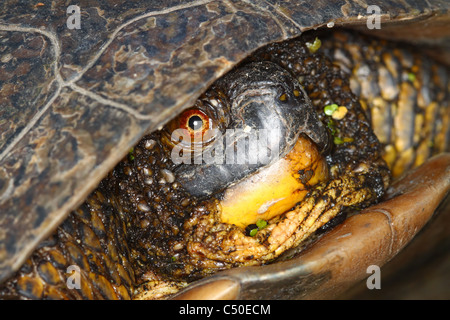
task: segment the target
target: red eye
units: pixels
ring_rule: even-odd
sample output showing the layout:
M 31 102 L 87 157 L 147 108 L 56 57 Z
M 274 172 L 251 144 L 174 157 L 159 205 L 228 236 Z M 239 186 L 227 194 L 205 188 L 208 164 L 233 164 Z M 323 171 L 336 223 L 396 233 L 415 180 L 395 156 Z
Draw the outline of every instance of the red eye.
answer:
M 166 142 L 173 147 L 177 145 L 187 150 L 192 150 L 196 147 L 200 147 L 202 148 L 214 141 L 218 132 L 218 122 L 206 112 L 196 107 L 194 107 L 185 111 L 180 115 L 169 123 L 167 124 L 165 132 L 167 138 Z
M 202 111 L 198 109 L 189 109 L 183 112 L 178 118 L 178 129 L 184 129 L 188 131 L 191 137 L 192 141 L 199 141 L 203 140 L 208 130 L 212 130 L 214 128 L 213 124 L 213 120 L 207 114 Z

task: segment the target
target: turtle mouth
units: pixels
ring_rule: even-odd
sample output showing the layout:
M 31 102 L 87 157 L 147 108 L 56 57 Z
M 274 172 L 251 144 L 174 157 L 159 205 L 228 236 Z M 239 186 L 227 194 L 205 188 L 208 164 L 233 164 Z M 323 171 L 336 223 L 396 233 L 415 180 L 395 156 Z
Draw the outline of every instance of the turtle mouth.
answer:
M 229 187 L 224 191 L 220 201 L 219 212 L 221 222 L 235 225 L 244 228 L 263 221 L 264 226 L 267 221 L 288 211 L 301 201 L 314 186 L 329 179 L 329 172 L 327 163 L 315 144 L 306 136 L 300 135 L 295 145 L 287 155 L 270 165 Z

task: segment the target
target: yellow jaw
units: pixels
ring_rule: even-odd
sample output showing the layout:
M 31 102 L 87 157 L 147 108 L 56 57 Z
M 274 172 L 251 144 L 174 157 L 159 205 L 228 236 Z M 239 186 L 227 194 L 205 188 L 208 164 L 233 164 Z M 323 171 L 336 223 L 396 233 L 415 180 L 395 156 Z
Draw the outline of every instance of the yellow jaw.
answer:
M 268 220 L 287 211 L 304 198 L 313 185 L 328 179 L 328 167 L 325 161 L 321 156 L 313 142 L 307 138 L 301 136 L 292 150 L 285 157 L 235 185 L 227 189 L 221 202 L 221 222 L 237 225 L 244 228 L 248 225 L 256 223 L 259 219 Z

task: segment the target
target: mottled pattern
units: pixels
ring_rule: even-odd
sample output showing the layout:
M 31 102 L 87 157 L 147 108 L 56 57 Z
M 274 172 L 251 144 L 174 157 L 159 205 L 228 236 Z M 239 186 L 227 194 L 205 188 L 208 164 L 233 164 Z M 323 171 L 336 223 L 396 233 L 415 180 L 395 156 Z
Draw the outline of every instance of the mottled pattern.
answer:
M 340 41 L 329 41 L 325 34 L 322 38 L 324 51 L 343 71 L 351 76 L 350 82 L 351 90 L 357 95 L 364 108 L 378 138 L 384 147 L 384 157 L 392 171 L 393 176 L 397 177 L 406 170 L 422 164 L 429 157 L 449 150 L 450 132 L 450 82 L 448 68 L 436 64 L 419 49 L 406 45 L 400 47 L 386 41 L 381 41 L 367 37 L 355 37 L 350 34 L 341 33 L 334 36 Z
M 27 126 L 35 114 L 42 110 L 48 101 L 55 95 L 56 87 L 54 80 L 55 75 L 53 66 L 55 59 L 54 53 L 51 49 L 51 45 L 46 37 L 37 33 L 27 33 L 0 31 L 0 72 L 0 83 L 2 84 L 0 88 L 0 150 L 5 149 L 10 142 Z M 41 81 L 34 81 L 37 79 L 41 79 Z M 33 73 L 33 77 L 29 76 Z
M 69 216 L 52 236 L 41 242 L 32 255 L 22 267 L 15 281 L 9 282 L 3 290 L 10 293 L 2 298 L 15 299 L 19 298 L 26 299 L 129 299 L 133 294 L 134 272 L 130 262 L 130 252 L 127 246 L 126 233 L 123 222 L 115 212 L 110 203 L 105 200 L 104 190 L 100 187 L 97 191 L 92 194 L 87 201 Z

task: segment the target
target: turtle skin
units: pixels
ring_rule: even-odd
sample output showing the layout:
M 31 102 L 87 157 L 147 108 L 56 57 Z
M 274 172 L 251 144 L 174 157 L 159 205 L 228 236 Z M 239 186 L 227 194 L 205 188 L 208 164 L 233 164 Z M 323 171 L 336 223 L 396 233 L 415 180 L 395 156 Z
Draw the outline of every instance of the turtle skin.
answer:
M 331 174 L 330 180 L 313 188 L 305 200 L 280 218 L 275 218 L 256 238 L 250 237 L 237 227 L 218 223 L 215 219 L 214 198 L 205 200 L 196 199 L 184 191 L 173 174 L 175 166 L 171 161 L 161 136 L 164 129 L 145 136 L 132 151 L 101 183 L 82 205 L 70 215 L 51 237 L 41 243 L 21 269 L 0 288 L 1 298 L 46 299 L 127 299 L 141 295 L 145 291 L 155 291 L 152 298 L 165 297 L 194 280 L 227 268 L 267 263 L 278 257 L 282 252 L 299 244 L 338 215 L 350 209 L 361 209 L 379 201 L 384 194 L 391 176 L 390 169 L 397 175 L 427 158 L 448 148 L 448 70 L 418 53 L 413 53 L 403 46 L 378 41 L 346 32 L 329 35 L 310 33 L 290 41 L 271 45 L 258 51 L 242 64 L 254 61 L 272 61 L 290 72 L 303 86 L 323 123 L 328 126 L 331 136 L 339 138 L 326 158 Z M 305 214 L 296 227 L 283 242 L 270 242 L 276 228 L 284 229 L 283 222 L 290 221 L 289 214 L 298 218 L 301 211 Z M 323 112 L 323 107 L 332 103 L 347 106 L 348 113 L 343 120 L 334 121 Z M 68 289 L 74 274 L 67 271 L 72 265 L 79 266 L 80 288 Z M 319 36 L 324 47 L 313 53 L 306 43 Z M 226 82 L 217 81 L 205 94 L 212 96 L 221 91 Z M 238 241 L 244 241 L 248 248 L 238 254 L 231 247 Z M 392 129 L 406 115 L 415 120 L 403 124 L 406 134 L 399 125 Z M 411 104 L 402 103 L 404 91 L 412 100 Z M 306 232 L 296 232 L 303 229 L 307 220 L 313 224 Z M 379 120 L 387 111 L 390 117 L 387 121 Z M 398 92 L 388 97 L 386 92 Z M 164 291 L 157 292 L 162 283 Z M 313 211 L 320 211 L 314 218 Z M 370 74 L 361 72 L 370 69 Z

